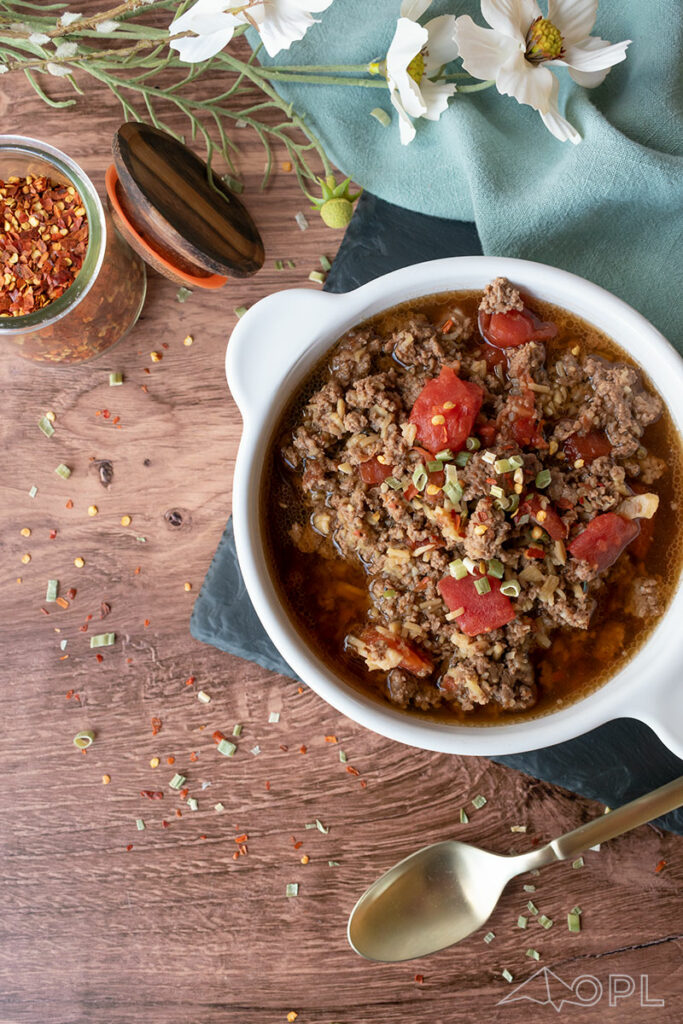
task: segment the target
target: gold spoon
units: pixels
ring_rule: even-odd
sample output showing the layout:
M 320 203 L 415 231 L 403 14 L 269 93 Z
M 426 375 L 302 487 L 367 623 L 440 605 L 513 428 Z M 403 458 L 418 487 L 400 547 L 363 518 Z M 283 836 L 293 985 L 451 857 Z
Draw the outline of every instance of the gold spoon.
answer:
M 558 838 L 531 853 L 514 856 L 500 856 L 457 841 L 445 841 L 428 846 L 403 859 L 375 882 L 358 901 L 349 918 L 348 939 L 353 949 L 368 960 L 395 962 L 426 956 L 462 940 L 484 924 L 490 916 L 508 882 L 521 873 L 576 856 L 590 847 L 609 840 L 683 805 L 683 776 Z

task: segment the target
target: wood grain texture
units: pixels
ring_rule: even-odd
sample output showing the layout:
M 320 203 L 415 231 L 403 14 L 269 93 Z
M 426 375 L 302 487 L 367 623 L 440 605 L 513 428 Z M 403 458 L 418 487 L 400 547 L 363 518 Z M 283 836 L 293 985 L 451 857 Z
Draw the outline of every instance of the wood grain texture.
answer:
M 523 1001 L 497 1006 L 512 989 L 499 975 L 506 966 L 519 982 L 546 964 L 570 984 L 582 974 L 595 975 L 606 991 L 595 1007 L 565 1006 L 562 1016 L 577 1022 L 683 1021 L 680 840 L 644 827 L 586 856 L 583 870 L 557 864 L 535 879 L 534 903 L 557 923 L 547 932 L 535 922 L 523 933 L 515 925 L 530 896 L 512 883 L 489 924 L 496 940 L 483 944 L 484 929 L 460 946 L 421 961 L 395 966 L 364 963 L 346 946 L 345 920 L 357 897 L 378 874 L 420 845 L 451 837 L 466 838 L 498 852 L 519 851 L 588 820 L 601 807 L 488 762 L 413 751 L 354 726 L 305 688 L 191 640 L 187 627 L 191 608 L 230 510 L 232 470 L 242 425 L 223 378 L 223 358 L 236 307 L 281 288 L 304 284 L 323 251 L 331 257 L 340 239 L 311 214 L 311 230 L 301 233 L 293 217 L 305 205 L 291 176 L 280 171 L 265 196 L 258 191 L 263 155 L 255 145 L 245 152 L 246 201 L 265 239 L 267 265 L 256 278 L 177 304 L 175 285 L 151 273 L 148 300 L 138 327 L 117 349 L 90 365 L 59 370 L 32 366 L 4 350 L 0 362 L 4 399 L 0 421 L 3 489 L 2 648 L 5 723 L 1 733 L 0 1020 L 5 1024 L 280 1024 L 293 1009 L 299 1024 L 460 1024 L 557 1020 L 555 1009 Z M 41 107 L 32 91 L 16 80 L 2 83 L 2 130 L 32 134 L 59 145 L 83 165 L 101 190 L 119 112 L 106 94 L 95 92 L 67 115 Z M 665 1007 L 641 1008 L 638 994 L 609 1006 L 609 975 L 649 976 L 649 996 L 666 1000 Z M 79 591 L 68 610 L 40 611 L 49 577 Z M 210 735 L 217 728 L 230 735 L 235 721 L 245 726 L 235 758 L 219 756 Z M 87 638 L 107 628 L 118 640 L 98 665 Z M 200 807 L 194 814 L 167 784 L 178 770 Z M 565 913 L 577 902 L 583 907 L 583 931 L 577 937 L 566 932 Z M 84 756 L 73 747 L 72 736 L 85 727 L 96 730 L 96 742 Z M 457 810 L 481 792 L 489 803 L 460 826 Z M 52 409 L 57 433 L 48 441 L 37 429 L 37 418 Z M 114 478 L 107 489 L 100 482 L 96 460 L 110 460 Z M 275 272 L 274 259 L 295 259 L 296 271 Z M 124 387 L 108 387 L 109 370 L 124 371 Z M 59 461 L 74 468 L 68 482 L 53 473 Z M 342 747 L 359 776 L 348 773 L 338 759 Z M 160 802 L 139 796 L 144 789 L 164 790 Z M 539 965 L 524 957 L 531 945 L 543 954 Z M 285 885 L 297 881 L 299 897 L 286 898 Z M 318 817 L 330 833 L 304 828 Z M 101 601 L 111 604 L 111 615 L 99 622 Z M 200 687 L 213 697 L 209 706 L 197 701 Z M 164 722 L 160 734 L 152 736 L 151 717 Z M 245 832 L 247 855 L 233 857 Z M 60 639 L 68 639 L 68 659 L 61 661 Z M 150 362 L 152 349 L 164 352 L 161 363 Z M 528 825 L 527 835 L 509 832 L 517 824 Z M 280 711 L 280 723 L 268 724 L 269 712 Z

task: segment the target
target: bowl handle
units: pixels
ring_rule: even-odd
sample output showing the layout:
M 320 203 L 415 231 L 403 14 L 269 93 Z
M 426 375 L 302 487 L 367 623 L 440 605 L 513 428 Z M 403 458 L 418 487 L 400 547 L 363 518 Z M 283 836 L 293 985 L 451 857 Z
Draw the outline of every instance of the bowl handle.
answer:
M 663 672 L 653 679 L 650 686 L 640 688 L 640 692 L 632 694 L 628 703 L 627 716 L 640 720 L 651 728 L 662 742 L 678 757 L 683 759 L 683 684 L 678 676 L 673 678 L 670 673 Z
M 311 289 L 292 289 L 275 293 L 259 301 L 245 313 L 234 329 L 229 340 L 226 356 L 226 373 L 230 389 L 244 420 L 256 416 L 271 404 L 287 373 L 320 334 L 321 326 L 328 320 L 331 303 L 343 301 L 345 296 L 331 293 L 316 292 Z

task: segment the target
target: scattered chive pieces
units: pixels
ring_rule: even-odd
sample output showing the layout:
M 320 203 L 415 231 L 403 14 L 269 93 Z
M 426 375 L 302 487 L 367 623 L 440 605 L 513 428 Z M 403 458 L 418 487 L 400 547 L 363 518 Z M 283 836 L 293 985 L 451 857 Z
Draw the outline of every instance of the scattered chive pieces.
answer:
M 387 127 L 391 124 L 391 115 L 383 108 L 376 107 L 371 110 L 370 115 L 376 119 L 382 126 Z
M 317 827 L 314 821 L 310 823 L 305 823 L 304 828 L 307 830 L 315 829 Z
M 87 749 L 92 743 L 94 741 L 95 735 L 92 730 L 83 730 L 74 737 L 73 743 L 80 749 Z
M 333 867 L 335 867 L 340 866 L 340 862 L 332 860 L 328 861 L 328 866 Z
M 524 458 L 520 455 L 513 455 L 508 458 L 508 461 L 513 469 L 523 468 L 524 464 Z
M 66 648 L 68 643 L 68 639 L 62 639 L 60 642 L 60 648 L 63 652 Z
M 539 916 L 538 920 L 542 927 L 547 930 L 551 928 L 554 924 L 553 920 L 548 917 L 544 914 Z
M 585 863 L 583 857 L 580 857 L 572 862 L 572 869 L 579 869 L 583 867 Z
M 329 827 L 324 826 L 320 820 L 316 818 L 315 821 L 315 826 L 321 833 L 326 834 L 330 833 Z
M 295 220 L 300 229 L 300 230 L 304 231 L 308 229 L 309 225 L 308 221 L 302 211 L 299 211 L 295 216 Z
M 180 774 L 176 773 L 173 777 L 169 783 L 169 785 L 172 789 L 179 790 L 182 788 L 186 780 L 186 777 Z
M 224 811 L 224 805 L 220 802 L 218 802 L 218 803 L 214 805 L 214 810 L 218 813 L 220 813 Z
M 498 579 L 502 579 L 504 574 L 504 567 L 502 562 L 498 559 L 493 558 L 487 561 L 487 570 L 488 574 Z
M 438 452 L 437 452 L 435 457 L 439 461 L 444 462 L 453 460 L 454 456 L 452 451 L 449 449 L 444 449 Z
M 580 914 L 571 911 L 567 916 L 567 924 L 569 932 L 578 933 L 581 931 L 581 923 Z
M 511 832 L 516 833 L 527 833 L 527 825 L 515 825 L 510 828 Z
M 286 897 L 294 897 L 298 896 L 299 887 L 298 883 L 287 883 L 286 888 Z
M 475 588 L 478 594 L 483 595 L 488 594 L 491 590 L 491 586 L 489 581 L 487 577 L 482 577 L 482 578 L 475 580 Z
M 136 824 L 137 830 L 141 831 L 146 829 L 144 828 L 146 828 L 144 820 L 140 818 L 136 819 Z
M 477 809 L 481 809 L 487 802 L 486 798 L 482 795 L 476 795 L 471 802 L 473 806 Z
M 469 451 L 476 451 L 480 449 L 481 443 L 479 439 L 473 436 L 471 436 L 466 439 L 466 449 Z
M 71 469 L 63 463 L 56 466 L 55 473 L 64 479 L 68 479 L 71 475 Z
M 495 938 L 495 933 L 494 933 L 490 931 L 483 937 L 483 941 L 488 944 Z
M 218 743 L 217 748 L 218 751 L 225 756 L 233 757 L 238 747 L 233 743 L 225 738 Z
M 528 918 L 523 915 L 519 915 L 517 922 L 517 927 L 521 929 L 527 929 Z
M 421 462 L 415 469 L 412 475 L 412 483 L 418 491 L 422 491 L 427 483 L 428 477 L 424 466 Z
M 527 906 L 529 910 L 532 915 L 538 915 L 539 912 L 538 909 L 535 905 L 530 899 L 527 904 Z
M 38 424 L 39 428 L 45 436 L 49 438 L 55 433 L 55 429 L 50 421 L 47 417 L 44 416 L 39 419 Z
M 315 283 L 324 283 L 325 277 L 324 273 L 320 271 L 311 271 L 308 276 L 309 280 Z
M 241 736 L 242 730 L 243 728 L 241 724 L 238 723 L 233 726 L 232 734 L 235 738 Z
M 176 295 L 176 301 L 183 304 L 192 293 L 192 290 L 183 286 L 178 289 Z
M 114 386 L 123 385 L 123 374 L 120 372 L 110 372 L 109 377 L 109 385 Z
M 549 486 L 551 479 L 551 475 L 550 470 L 544 469 L 539 471 L 535 479 L 535 485 L 537 489 L 543 489 Z
M 320 263 L 322 267 L 325 272 L 329 272 L 331 269 L 331 263 L 327 256 L 323 255 L 319 258 Z
M 288 268 L 291 269 L 295 269 L 296 267 L 296 263 L 291 259 L 287 259 L 286 263 Z
M 532 884 L 526 884 L 523 886 L 523 890 L 528 893 L 531 893 L 536 891 L 536 886 Z
M 506 495 L 504 489 L 498 485 L 492 485 L 490 488 L 490 492 L 491 496 L 500 500 L 505 499 Z
M 38 489 L 34 484 L 30 489 L 28 493 L 31 498 L 35 498 L 38 492 Z
M 250 752 L 255 756 L 258 756 L 261 752 L 261 747 L 257 745 L 252 748 L 251 748 Z
M 401 481 L 395 477 L 391 476 L 386 479 L 385 483 L 393 490 L 399 490 L 402 486 Z
M 468 556 L 463 557 L 463 563 L 467 570 L 469 574 L 474 575 L 478 568 L 477 564 Z
M 95 635 L 90 638 L 90 648 L 106 647 L 111 646 L 115 643 L 116 634 L 112 632 L 113 633 L 107 633 Z
M 464 808 L 461 808 L 459 814 L 460 819 L 460 823 L 465 824 L 469 823 L 469 818 Z
M 391 599 L 397 596 L 397 591 L 392 589 L 388 589 L 382 592 L 382 597 L 386 599 Z
M 202 690 L 197 692 L 197 697 L 200 702 L 204 704 L 207 704 L 211 702 L 211 698 L 209 694 Z
M 427 470 L 429 473 L 438 472 L 443 469 L 443 463 L 439 460 L 434 460 L 432 461 L 428 461 L 426 465 Z
M 192 797 L 188 797 L 186 803 L 188 807 L 189 807 L 191 811 L 198 811 L 198 802 L 196 798 Z
M 582 909 L 579 905 L 575 905 L 572 909 L 571 913 L 574 913 L 579 915 L 579 917 L 582 913 Z
M 242 305 L 234 308 L 234 312 L 235 316 L 239 318 L 243 317 L 247 311 L 247 306 Z
M 146 543 L 147 538 L 143 536 L 136 536 L 136 541 L 142 543 Z
M 506 968 L 502 970 L 501 974 L 504 979 L 510 983 L 514 980 L 514 977 L 509 970 Z
M 456 466 L 462 468 L 466 467 L 472 456 L 469 452 L 465 451 L 460 451 L 455 455 L 454 460 Z
M 347 763 L 348 759 L 346 752 L 340 748 L 339 753 L 339 759 L 341 763 Z
M 538 950 L 532 948 L 526 949 L 526 956 L 537 961 L 541 960 L 540 959 L 540 954 Z
M 506 458 L 502 458 L 504 459 L 499 459 L 494 462 L 494 468 L 495 472 L 499 475 L 509 472 L 514 468 L 510 460 Z
M 269 723 L 274 724 L 280 722 L 280 713 L 278 712 L 274 711 L 269 714 L 269 720 L 268 718 Z
M 282 260 L 276 260 L 275 263 L 275 268 L 277 271 L 281 271 L 284 269 L 284 265 Z
M 55 579 L 52 579 L 48 581 L 45 598 L 46 602 L 55 602 L 57 599 L 59 591 L 59 581 Z
M 487 449 L 486 451 L 482 453 L 482 458 L 486 463 L 490 465 L 494 465 L 496 458 L 496 454 Z
M 521 590 L 521 586 L 518 580 L 508 580 L 501 585 L 501 593 L 509 597 L 519 597 Z
M 449 563 L 449 569 L 450 575 L 454 577 L 457 580 L 464 578 L 468 575 L 468 571 L 462 559 L 458 558 Z

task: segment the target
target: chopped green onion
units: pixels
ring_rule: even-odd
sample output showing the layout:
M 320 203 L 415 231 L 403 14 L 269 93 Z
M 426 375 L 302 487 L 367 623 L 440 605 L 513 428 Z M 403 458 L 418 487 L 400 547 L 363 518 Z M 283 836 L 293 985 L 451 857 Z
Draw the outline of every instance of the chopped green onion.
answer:
M 491 590 L 491 586 L 487 577 L 482 577 L 482 578 L 475 580 L 475 588 L 478 594 L 483 595 L 489 593 Z
M 421 462 L 415 469 L 412 475 L 412 483 L 418 491 L 422 491 L 427 483 L 428 477 L 424 466 Z
M 192 290 L 183 286 L 178 289 L 176 295 L 176 301 L 183 304 L 192 293 Z
M 572 868 L 577 869 L 583 868 L 585 863 L 583 857 L 580 857 L 572 862 Z
M 536 915 L 539 913 L 538 909 L 535 905 L 530 899 L 527 904 L 527 906 L 531 914 Z
M 463 489 L 460 483 L 452 484 L 454 483 L 444 483 L 443 490 L 444 494 L 453 505 L 458 505 L 463 495 Z
M 112 632 L 113 633 L 106 633 L 92 636 L 90 639 L 90 649 L 95 648 L 112 646 L 115 642 L 116 634 Z
M 537 961 L 541 960 L 540 959 L 540 954 L 538 950 L 532 948 L 526 949 L 526 956 Z
M 176 790 L 180 790 L 183 786 L 186 780 L 186 777 L 180 774 L 176 773 L 173 777 L 169 783 L 170 788 Z
M 443 462 L 452 460 L 454 457 L 453 452 L 449 449 L 444 449 L 436 453 L 436 459 Z
M 44 416 L 39 419 L 38 424 L 39 428 L 45 436 L 49 438 L 55 433 L 55 429 L 50 421 L 47 417 Z
M 331 269 L 331 263 L 326 255 L 322 255 L 319 259 L 320 263 L 322 267 L 325 272 L 329 272 Z
M 93 743 L 96 734 L 91 730 L 83 730 L 74 737 L 73 743 L 80 749 L 86 749 Z
M 506 511 L 509 506 L 509 501 L 507 497 L 495 499 L 494 506 L 501 511 Z
M 295 269 L 296 267 L 296 263 L 291 259 L 287 259 L 286 263 L 288 268 L 291 269 Z
M 519 455 L 513 455 L 508 457 L 508 461 L 514 470 L 518 469 L 523 468 L 524 464 L 524 460 L 523 456 Z
M 308 276 L 309 280 L 316 283 L 324 283 L 325 276 L 322 272 L 318 271 L 311 271 Z
M 72 472 L 70 468 L 64 464 L 60 464 L 55 468 L 55 473 L 63 479 L 68 479 L 71 475 Z
M 346 752 L 340 748 L 339 753 L 339 759 L 341 763 L 347 763 L 348 759 Z
M 506 968 L 502 970 L 501 974 L 504 979 L 510 983 L 514 980 L 514 977 L 509 970 Z
M 136 536 L 136 541 L 141 543 L 145 543 L 147 542 L 147 538 L 143 536 Z
M 188 797 L 186 803 L 188 807 L 189 807 L 191 811 L 198 811 L 198 802 L 196 798 L 192 797 Z
M 539 916 L 538 920 L 542 927 L 547 930 L 551 928 L 554 924 L 553 920 L 548 917 L 544 914 Z
M 471 802 L 475 809 L 481 809 L 487 802 L 486 798 L 482 795 L 478 795 L 473 798 Z
M 438 472 L 443 469 L 443 463 L 439 460 L 435 460 L 427 462 L 426 466 L 428 473 Z
M 495 933 L 494 933 L 490 931 L 483 937 L 483 941 L 488 944 L 490 944 L 493 939 L 495 939 Z
M 581 919 L 579 914 L 571 911 L 567 916 L 568 931 L 575 933 L 579 933 L 581 930 Z
M 268 720 L 270 724 L 277 724 L 280 720 L 280 712 L 270 712 Z
M 340 866 L 340 862 L 333 860 L 329 860 L 328 862 L 328 866 L 333 867 L 335 867 Z
M 551 479 L 551 473 L 549 469 L 544 469 L 539 471 L 535 479 L 535 485 L 537 489 L 543 489 L 549 486 Z
M 496 462 L 496 454 L 488 450 L 482 454 L 482 458 L 485 463 L 492 465 Z
M 501 591 L 505 596 L 518 598 L 521 592 L 521 586 L 518 580 L 506 580 L 501 586 Z
M 28 493 L 31 498 L 35 498 L 38 492 L 38 489 L 34 484 L 30 489 Z
M 48 581 L 45 598 L 46 602 L 55 602 L 57 599 L 59 591 L 59 581 L 55 579 L 52 579 Z
M 307 230 L 309 226 L 308 220 L 307 219 L 302 211 L 298 211 L 295 216 L 295 220 L 301 231 Z
M 492 485 L 490 488 L 490 494 L 494 497 L 500 499 L 506 498 L 505 492 L 503 488 L 498 485 Z
M 123 385 L 123 374 L 120 372 L 110 372 L 109 377 L 109 385 L 114 386 Z
M 235 738 L 241 736 L 242 730 L 243 729 L 242 725 L 238 723 L 233 726 L 232 734 Z
M 146 828 L 144 820 L 140 818 L 136 819 L 136 824 L 137 830 L 141 831 L 146 829 L 144 828 Z
M 468 575 L 468 571 L 463 562 L 462 559 L 458 558 L 449 563 L 449 569 L 450 575 L 456 579 L 462 579 Z
M 254 747 L 249 750 L 253 754 L 251 755 L 257 756 L 261 753 L 261 749 L 259 745 L 255 745 Z
M 399 490 L 402 488 L 402 484 L 400 480 L 395 477 L 391 476 L 384 481 L 392 490 Z
M 284 265 L 282 260 L 276 260 L 275 263 L 275 268 L 277 271 L 281 271 L 284 269 Z
M 316 818 L 315 821 L 315 825 L 319 832 L 323 834 L 328 834 L 330 830 L 329 827 L 324 826 L 322 822 Z
M 507 507 L 507 511 L 511 513 L 515 512 L 518 508 L 520 503 L 520 497 L 517 493 L 513 493 L 508 496 Z
M 527 833 L 527 825 L 515 825 L 510 827 L 511 832 L 516 833 Z
M 245 315 L 247 311 L 247 307 L 244 305 L 242 305 L 234 308 L 234 313 L 236 317 L 241 318 Z
M 471 454 L 465 451 L 461 451 L 456 454 L 454 460 L 457 467 L 463 468 L 467 465 L 471 458 Z
M 219 802 L 214 805 L 214 809 L 216 813 L 222 813 L 225 809 L 225 808 L 222 802 Z
M 376 119 L 382 126 L 387 127 L 391 124 L 391 115 L 387 111 L 382 108 L 377 107 L 370 111 L 370 115 Z
M 531 893 L 536 891 L 536 886 L 531 884 L 526 884 L 523 886 L 523 890 L 528 893 Z
M 299 887 L 298 883 L 287 883 L 286 888 L 286 897 L 294 897 L 298 896 Z
M 393 589 L 386 589 L 381 596 L 386 599 L 392 599 L 397 596 L 397 591 Z
M 465 556 L 462 561 L 467 570 L 469 574 L 473 575 L 474 573 L 478 571 L 478 566 L 469 556 Z
M 530 517 L 528 513 L 525 513 L 517 519 L 517 525 L 520 526 L 528 524 L 530 520 Z
M 469 823 L 469 818 L 464 808 L 461 808 L 459 815 L 460 819 L 460 823 L 465 824 Z
M 527 929 L 528 918 L 523 915 L 519 915 L 517 922 L 517 927 L 521 929 Z
M 63 652 L 66 648 L 68 644 L 68 640 L 67 639 L 63 639 L 61 640 L 60 641 L 60 648 Z
M 509 459 L 504 458 L 494 461 L 494 469 L 497 475 L 503 474 L 511 471 L 513 467 Z
M 217 744 L 217 749 L 223 756 L 231 757 L 235 754 L 237 747 L 234 743 L 224 738 Z
M 479 439 L 473 436 L 471 436 L 466 439 L 465 445 L 467 450 L 473 452 L 479 450 L 481 446 L 481 443 Z
M 211 702 L 211 696 L 203 690 L 197 692 L 197 697 L 200 702 L 204 704 L 207 704 Z
M 504 564 L 498 559 L 493 558 L 487 561 L 487 569 L 488 575 L 492 576 L 498 579 L 502 579 L 504 574 Z
M 305 823 L 304 828 L 308 830 L 311 830 L 316 828 L 316 826 L 315 822 L 311 822 L 313 823 Z

